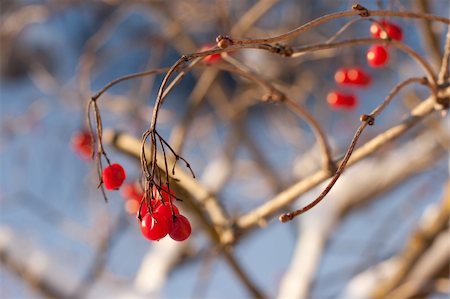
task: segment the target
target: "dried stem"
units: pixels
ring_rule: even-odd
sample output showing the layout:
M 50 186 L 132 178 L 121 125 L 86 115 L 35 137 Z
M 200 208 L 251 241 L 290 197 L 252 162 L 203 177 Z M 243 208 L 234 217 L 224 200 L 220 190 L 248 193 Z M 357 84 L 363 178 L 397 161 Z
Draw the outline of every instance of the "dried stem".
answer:
M 306 46 L 299 48 L 292 48 L 293 52 L 292 57 L 296 57 L 303 54 L 305 52 L 312 52 L 320 50 L 325 50 L 334 48 L 338 48 L 348 46 L 352 46 L 364 44 L 375 44 L 384 43 L 395 47 L 399 49 L 404 52 L 416 61 L 423 68 L 432 84 L 437 85 L 436 77 L 432 68 L 426 60 L 420 55 L 408 46 L 400 42 L 393 40 L 376 39 L 372 38 L 368 38 L 366 39 L 355 39 L 349 40 L 333 43 L 329 43 L 313 45 Z
M 361 12 L 357 10 L 347 11 L 334 13 L 323 16 L 313 20 L 293 30 L 283 34 L 273 37 L 269 38 L 257 39 L 233 39 L 234 44 L 240 45 L 263 44 L 268 44 L 277 43 L 292 39 L 296 37 L 302 33 L 307 31 L 319 25 L 338 18 L 345 17 L 355 16 L 360 14 Z M 427 14 L 411 12 L 388 11 L 384 10 L 375 10 L 373 11 L 368 11 L 370 16 L 391 16 L 407 18 L 420 19 L 433 21 L 437 22 L 441 22 L 446 24 L 450 24 L 450 20 L 448 18 Z
M 421 20 L 420 23 L 421 35 L 422 43 L 429 54 L 428 56 L 432 59 L 434 66 L 438 67 L 441 60 L 440 44 L 439 39 L 436 34 L 433 30 L 433 23 L 429 20 Z M 416 0 L 415 4 L 418 10 L 424 13 L 429 13 L 430 9 L 429 1 L 425 0 Z
M 234 72 L 261 85 L 269 90 L 270 93 L 268 97 L 271 99 L 285 103 L 287 107 L 304 119 L 308 125 L 312 128 L 318 142 L 321 151 L 323 164 L 323 169 L 333 172 L 335 168 L 332 160 L 330 147 L 326 136 L 317 120 L 305 109 L 298 103 L 292 99 L 278 88 L 268 81 L 262 78 L 253 72 L 246 66 L 241 63 L 237 60 L 231 57 L 225 57 L 224 59 L 237 69 L 235 70 L 229 69 L 230 72 Z
M 448 26 L 447 36 L 446 37 L 446 41 L 444 49 L 444 53 L 442 58 L 441 67 L 439 72 L 438 79 L 439 84 L 448 84 L 449 78 L 449 70 L 450 50 L 450 26 Z
M 416 264 L 420 257 L 424 255 L 427 249 L 431 246 L 437 235 L 444 231 L 448 228 L 448 223 L 450 216 L 450 182 L 447 181 L 446 189 L 444 192 L 444 196 L 440 203 L 434 205 L 435 213 L 426 213 L 423 215 L 420 223 L 409 239 L 406 243 L 404 248 L 399 254 L 395 256 L 397 268 L 389 273 L 389 278 L 379 282 L 370 297 L 377 299 L 382 298 L 394 298 L 387 295 L 404 280 L 407 275 Z
M 339 166 L 331 180 L 325 188 L 317 198 L 310 203 L 304 207 L 295 211 L 283 214 L 278 218 L 282 222 L 286 222 L 291 220 L 297 216 L 302 214 L 306 212 L 315 206 L 322 201 L 332 188 L 340 176 L 343 172 L 352 154 L 358 140 L 365 129 L 368 125 L 370 126 L 374 124 L 376 118 L 390 103 L 400 90 L 409 84 L 419 82 L 423 83 L 423 78 L 410 78 L 400 83 L 396 86 L 392 90 L 381 104 L 368 115 L 363 115 L 361 118 L 362 123 L 359 127 L 356 132 L 344 157 L 340 163 Z
M 170 68 L 158 68 L 160 69 L 155 69 L 153 70 L 135 73 L 123 76 L 111 81 L 107 84 L 100 90 L 91 98 L 94 102 L 95 101 L 104 93 L 110 88 L 118 83 L 132 79 L 149 76 L 151 75 L 160 74 L 167 72 Z
M 223 245 L 232 243 L 234 239 L 233 231 L 230 228 L 229 217 L 219 203 L 217 199 L 188 174 L 177 168 L 176 173 L 176 177 L 169 173 L 170 180 L 173 187 L 177 194 L 181 194 L 185 200 L 183 201 L 191 210 L 195 214 L 212 241 L 223 255 L 228 264 L 254 298 L 266 298 L 264 294 L 251 280 L 240 264 L 231 252 Z M 139 141 L 132 137 L 125 134 L 116 133 L 109 131 L 105 133 L 105 140 L 112 145 L 123 151 L 132 155 L 138 159 L 141 155 L 142 147 Z M 162 155 L 158 152 L 158 167 L 164 172 L 165 167 L 162 161 Z M 149 151 L 149 147 L 144 147 L 144 151 Z M 204 214 L 206 209 L 208 215 Z
M 236 228 L 239 230 L 245 230 L 263 223 L 278 211 L 294 201 L 302 194 L 312 189 L 330 177 L 327 173 L 322 170 L 313 174 L 307 178 L 297 183 L 275 196 L 272 200 L 241 216 L 236 221 Z M 399 124 L 378 135 L 354 151 L 353 155 L 348 161 L 347 166 L 350 166 L 370 155 L 387 143 L 397 138 L 402 135 L 408 130 L 434 111 L 434 96 L 430 97 L 414 108 L 406 119 Z M 447 88 L 446 93 L 450 96 L 450 88 Z

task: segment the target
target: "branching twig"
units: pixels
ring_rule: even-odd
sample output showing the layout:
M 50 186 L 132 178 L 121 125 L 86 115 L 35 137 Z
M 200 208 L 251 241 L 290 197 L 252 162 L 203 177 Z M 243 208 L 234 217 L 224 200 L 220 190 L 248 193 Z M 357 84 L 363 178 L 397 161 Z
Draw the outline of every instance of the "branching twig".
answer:
M 245 230 L 263 223 L 281 209 L 298 198 L 302 194 L 310 190 L 330 177 L 322 170 L 313 174 L 309 177 L 297 183 L 275 196 L 272 200 L 241 216 L 236 221 L 236 228 L 240 230 Z M 424 118 L 434 111 L 434 98 L 431 96 L 415 108 L 404 121 L 397 125 L 380 134 L 357 149 L 349 160 L 346 166 L 350 166 L 368 156 L 384 145 L 400 136 Z M 446 93 L 450 96 L 450 88 L 447 88 Z
M 319 196 L 314 200 L 310 203 L 304 207 L 295 211 L 283 214 L 278 218 L 282 222 L 286 222 L 293 219 L 297 216 L 306 212 L 321 202 L 323 198 L 327 195 L 338 179 L 344 170 L 352 154 L 358 140 L 366 127 L 374 124 L 376 118 L 386 107 L 393 99 L 398 93 L 401 89 L 410 84 L 415 82 L 428 83 L 421 78 L 410 78 L 400 83 L 396 86 L 394 88 L 385 99 L 382 104 L 375 109 L 368 115 L 362 114 L 361 119 L 362 123 L 357 130 L 344 157 L 340 163 L 339 166 L 331 180 Z

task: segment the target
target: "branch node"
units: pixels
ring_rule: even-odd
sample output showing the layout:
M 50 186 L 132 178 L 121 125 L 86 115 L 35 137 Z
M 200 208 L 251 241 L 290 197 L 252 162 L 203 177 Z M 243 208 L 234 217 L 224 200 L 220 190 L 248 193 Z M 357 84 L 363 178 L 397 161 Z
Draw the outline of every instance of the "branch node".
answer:
M 370 126 L 374 125 L 375 119 L 373 116 L 365 114 L 362 114 L 360 117 L 360 121 L 363 122 L 365 122 Z
M 222 49 L 224 49 L 234 44 L 234 43 L 231 37 L 229 36 L 224 36 L 220 35 L 216 37 L 216 42 L 218 47 Z
M 362 17 L 369 17 L 370 15 L 370 13 L 368 9 L 363 6 L 359 4 L 356 4 L 352 6 L 352 9 L 359 12 L 359 15 Z
M 446 82 L 446 83 L 438 85 L 437 88 L 437 93 L 435 101 L 436 102 L 435 109 L 436 110 L 444 111 L 449 109 L 450 107 L 450 96 L 448 92 L 446 92 L 446 89 L 450 86 L 450 82 Z
M 284 94 L 281 93 L 274 90 L 271 90 L 270 92 L 264 95 L 263 94 L 262 101 L 265 102 L 274 102 L 274 103 L 278 102 L 282 102 L 286 99 Z
M 429 85 L 429 81 L 427 77 L 422 77 L 420 83 L 420 84 L 425 85 Z
M 292 213 L 286 213 L 279 216 L 279 221 L 283 223 L 285 223 L 293 219 L 294 215 L 293 217 Z
M 294 52 L 292 48 L 293 47 L 291 47 L 287 45 L 279 44 L 277 42 L 273 48 L 273 52 L 280 55 L 285 57 L 289 57 L 292 56 L 293 52 Z

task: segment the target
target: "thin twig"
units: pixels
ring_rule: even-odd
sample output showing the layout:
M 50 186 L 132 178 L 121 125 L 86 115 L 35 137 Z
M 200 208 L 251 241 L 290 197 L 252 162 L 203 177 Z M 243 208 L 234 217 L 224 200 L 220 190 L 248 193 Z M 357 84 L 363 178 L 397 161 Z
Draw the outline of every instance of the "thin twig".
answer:
M 234 237 L 228 216 L 223 208 L 219 205 L 219 201 L 205 189 L 195 180 L 181 169 L 176 169 L 176 178 L 169 174 L 172 185 L 177 194 L 182 194 L 185 203 L 198 218 L 200 222 L 214 244 L 223 255 L 225 259 L 236 275 L 254 298 L 265 298 L 266 296 L 263 291 L 259 289 L 244 270 L 242 266 L 224 244 L 229 244 L 233 242 Z M 141 156 L 142 147 L 139 141 L 132 137 L 125 134 L 120 134 L 109 131 L 105 133 L 105 141 L 121 150 L 130 154 L 137 158 Z M 158 153 L 159 158 L 157 166 L 164 171 L 164 163 L 159 161 L 162 159 L 160 153 Z M 149 147 L 144 147 L 145 151 L 149 151 Z M 209 212 L 205 216 L 205 210 Z
M 291 220 L 297 216 L 302 214 L 306 212 L 315 206 L 322 201 L 332 188 L 340 176 L 343 172 L 352 154 L 358 140 L 365 129 L 368 125 L 370 126 L 374 124 L 376 118 L 391 102 L 401 89 L 408 85 L 412 83 L 419 82 L 423 82 L 423 78 L 411 78 L 402 82 L 395 86 L 382 103 L 376 108 L 368 115 L 363 115 L 361 118 L 362 123 L 357 130 L 350 144 L 344 157 L 340 163 L 339 166 L 331 180 L 325 188 L 317 198 L 310 203 L 304 207 L 295 211 L 287 213 L 280 215 L 279 220 L 282 222 L 286 222 Z
M 442 59 L 441 66 L 438 77 L 438 83 L 441 84 L 449 83 L 449 70 L 450 50 L 450 26 L 448 26 L 448 29 L 446 37 L 446 41 L 444 49 L 444 53 Z
M 328 140 L 319 123 L 309 112 L 298 103 L 292 99 L 278 88 L 268 81 L 262 78 L 253 72 L 246 66 L 241 63 L 237 60 L 231 57 L 223 58 L 237 69 L 237 73 L 267 88 L 270 93 L 269 97 L 284 104 L 289 108 L 305 120 L 306 123 L 312 128 L 320 148 L 321 149 L 323 169 L 333 172 L 335 167 L 332 161 L 331 152 Z
M 338 18 L 354 16 L 359 15 L 361 12 L 357 10 L 347 11 L 334 13 L 323 16 L 315 19 L 295 29 L 283 34 L 274 37 L 258 39 L 232 39 L 234 43 L 239 45 L 260 44 L 269 44 L 278 43 L 295 38 L 302 33 L 307 31 L 319 25 Z M 420 19 L 450 24 L 450 19 L 443 17 L 427 14 L 411 12 L 405 12 L 381 10 L 375 10 L 373 11 L 368 11 L 370 16 L 391 16 L 407 18 Z
M 93 96 L 92 95 L 92 100 L 95 101 L 104 93 L 110 88 L 115 85 L 121 82 L 136 78 L 137 78 L 158 74 L 166 73 L 169 69 L 170 68 L 158 68 L 160 69 L 155 69 L 148 71 L 140 72 L 126 75 L 113 80 L 107 84 Z
M 320 170 L 307 178 L 297 183 L 275 196 L 273 199 L 236 219 L 236 229 L 241 230 L 246 230 L 264 223 L 278 211 L 294 201 L 302 194 L 310 190 L 330 177 L 326 172 Z M 347 164 L 347 167 L 352 165 L 370 155 L 387 143 L 397 138 L 402 135 L 408 130 L 434 111 L 434 97 L 431 96 L 424 101 L 411 111 L 408 117 L 398 125 L 392 127 L 386 131 L 378 135 L 363 145 L 355 151 Z M 450 87 L 446 91 L 450 96 Z

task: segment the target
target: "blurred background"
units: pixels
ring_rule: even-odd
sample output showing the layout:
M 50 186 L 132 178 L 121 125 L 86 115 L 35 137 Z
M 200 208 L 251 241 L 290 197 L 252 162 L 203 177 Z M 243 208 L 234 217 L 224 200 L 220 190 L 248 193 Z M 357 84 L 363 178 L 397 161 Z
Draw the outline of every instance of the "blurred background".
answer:
M 321 192 L 323 184 L 299 196 L 270 218 L 241 233 L 234 243 L 225 248 L 212 239 L 188 205 L 179 202 L 179 207 L 192 221 L 193 234 L 186 242 L 175 242 L 168 238 L 151 243 L 141 235 L 136 217 L 125 210 L 126 203 L 119 192 L 108 192 L 109 202 L 105 203 L 98 186 L 95 163 L 79 156 L 73 149 L 73 135 L 85 128 L 85 116 L 88 99 L 110 81 L 127 74 L 171 66 L 181 55 L 197 52 L 204 46 L 213 46 L 219 33 L 242 38 L 268 37 L 282 34 L 322 15 L 350 9 L 354 1 L 342 0 L 295 1 L 285 0 L 235 1 L 225 0 L 192 1 L 110 0 L 84 1 L 52 0 L 42 1 L 2 0 L 1 5 L 0 96 L 1 126 L 0 149 L 0 297 L 5 298 L 322 298 L 449 298 L 449 185 L 448 181 L 449 117 L 435 113 L 399 138 L 349 168 L 320 206 L 284 225 L 276 219 L 280 213 L 304 206 Z M 158 121 L 158 131 L 192 166 L 200 186 L 218 200 L 231 226 L 235 220 L 272 200 L 277 194 L 320 170 L 320 153 L 311 128 L 283 104 L 261 102 L 264 92 L 260 86 L 204 61 L 192 70 L 164 101 Z M 359 116 L 374 109 L 397 83 L 411 77 L 425 75 L 418 64 L 399 50 L 389 48 L 390 60 L 383 68 L 370 68 L 365 60 L 368 46 L 358 45 L 305 54 L 297 58 L 285 58 L 259 50 L 245 49 L 229 55 L 291 96 L 316 118 L 329 139 L 335 160 L 342 157 L 360 123 Z M 139 139 L 150 124 L 153 106 L 163 74 L 125 81 L 111 88 L 98 101 L 105 131 L 123 133 Z M 440 67 L 448 27 L 441 23 L 402 18 L 388 18 L 403 29 L 404 42 L 425 58 L 437 74 Z M 415 106 L 429 96 L 429 90 L 418 85 L 412 85 L 401 92 L 359 140 L 361 145 L 400 122 Z M 449 1 L 366 0 L 359 3 L 370 9 L 420 12 L 449 17 Z M 349 21 L 360 17 L 334 19 L 287 42 L 291 47 L 324 43 Z M 139 180 L 141 175 L 139 160 L 115 146 L 110 138 L 104 142 L 110 159 L 125 165 L 128 183 Z M 338 86 L 333 76 L 340 67 L 361 67 L 372 77 L 371 84 L 363 88 Z M 360 103 L 352 109 L 336 109 L 327 103 L 327 94 L 335 90 L 353 93 Z M 370 21 L 362 18 L 338 36 L 337 40 L 370 37 Z

